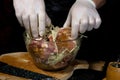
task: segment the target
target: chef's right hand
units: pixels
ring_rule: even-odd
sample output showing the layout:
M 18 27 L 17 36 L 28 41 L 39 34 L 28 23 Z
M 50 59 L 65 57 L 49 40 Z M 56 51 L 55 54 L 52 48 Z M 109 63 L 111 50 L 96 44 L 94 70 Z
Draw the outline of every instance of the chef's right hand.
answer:
M 51 20 L 50 19 L 46 13 L 45 9 L 45 5 L 44 0 L 13 0 L 13 2 L 15 10 L 16 16 L 18 20 L 22 27 L 23 26 L 24 26 L 27 32 L 32 34 L 33 37 L 38 37 L 38 35 L 42 36 L 44 34 L 45 30 L 45 26 L 49 26 L 51 24 Z

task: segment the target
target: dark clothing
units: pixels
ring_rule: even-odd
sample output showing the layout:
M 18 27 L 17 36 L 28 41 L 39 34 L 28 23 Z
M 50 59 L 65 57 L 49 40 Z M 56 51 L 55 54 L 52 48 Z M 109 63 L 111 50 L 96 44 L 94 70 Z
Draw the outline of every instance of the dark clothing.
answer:
M 12 0 L 0 0 L 0 54 L 7 53 L 11 52 L 24 51 L 26 50 L 24 45 L 24 41 L 22 35 L 24 30 L 19 24 L 15 16 L 13 5 L 13 4 Z
M 120 23 L 116 20 L 118 17 L 118 8 L 117 6 L 119 2 L 117 2 L 113 0 L 108 0 L 106 4 L 98 10 L 99 13 L 102 19 L 102 23 L 99 29 L 90 31 L 85 33 L 84 35 L 88 36 L 88 38 L 84 38 L 78 54 L 77 57 L 77 58 L 81 59 L 85 59 L 90 61 L 99 60 L 114 60 L 120 52 L 120 48 L 119 46 L 120 40 L 118 39 L 120 32 L 118 28 L 119 25 L 117 24 Z M 26 51 L 24 40 L 23 36 L 24 28 L 22 28 L 18 22 L 14 11 L 13 4 L 12 0 L 0 0 L 0 54 L 11 52 L 24 51 Z M 62 27 L 67 17 L 68 12 L 75 0 L 45 0 L 46 8 L 48 15 L 51 19 L 53 24 L 56 26 L 58 26 Z
M 67 17 L 69 11 L 71 7 L 75 1 L 76 0 L 45 0 L 46 8 L 46 10 L 48 14 L 52 21 L 52 22 L 55 26 L 59 26 L 62 27 Z

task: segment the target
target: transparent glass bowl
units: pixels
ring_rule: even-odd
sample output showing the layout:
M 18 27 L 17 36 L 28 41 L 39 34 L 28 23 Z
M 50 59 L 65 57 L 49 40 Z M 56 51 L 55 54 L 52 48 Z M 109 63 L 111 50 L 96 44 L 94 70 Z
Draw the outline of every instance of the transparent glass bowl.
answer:
M 44 70 L 59 70 L 63 69 L 68 66 L 69 66 L 70 63 L 75 59 L 76 55 L 77 54 L 81 44 L 81 38 L 83 37 L 76 38 L 78 39 L 73 40 L 57 41 L 59 42 L 55 41 L 48 41 L 42 38 L 43 37 L 34 38 L 30 38 L 26 36 L 25 35 L 25 40 L 27 49 L 33 59 L 34 62 L 37 67 Z

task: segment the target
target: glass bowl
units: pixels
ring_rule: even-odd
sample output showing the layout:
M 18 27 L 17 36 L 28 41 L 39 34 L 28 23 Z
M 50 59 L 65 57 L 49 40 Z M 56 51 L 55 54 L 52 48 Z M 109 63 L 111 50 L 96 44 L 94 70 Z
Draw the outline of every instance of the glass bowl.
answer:
M 78 38 L 73 40 L 71 39 L 63 39 L 65 40 L 59 39 L 61 37 L 56 38 L 58 39 L 54 41 L 53 39 L 52 41 L 52 37 L 51 39 L 49 35 L 49 40 L 44 38 L 44 37 L 31 38 L 27 36 L 29 35 L 25 35 L 25 41 L 27 49 L 33 59 L 34 62 L 37 67 L 44 70 L 60 70 L 65 68 L 75 59 L 76 55 L 77 54 L 81 44 L 81 40 L 82 36 L 78 37 Z M 62 37 L 64 36 L 62 33 Z

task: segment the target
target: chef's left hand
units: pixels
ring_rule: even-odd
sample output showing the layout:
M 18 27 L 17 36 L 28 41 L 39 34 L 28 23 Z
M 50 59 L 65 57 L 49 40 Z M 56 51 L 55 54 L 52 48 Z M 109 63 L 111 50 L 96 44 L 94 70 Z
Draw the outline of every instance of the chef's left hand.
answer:
M 71 26 L 72 29 L 71 34 L 72 38 L 75 38 L 73 39 L 77 38 L 79 33 L 83 33 L 87 31 L 91 31 L 94 27 L 94 29 L 100 28 L 99 27 L 101 23 L 101 19 L 96 9 L 96 7 L 95 3 L 91 0 L 76 0 L 76 1 L 73 5 L 70 10 L 66 21 L 63 27 L 67 27 Z

